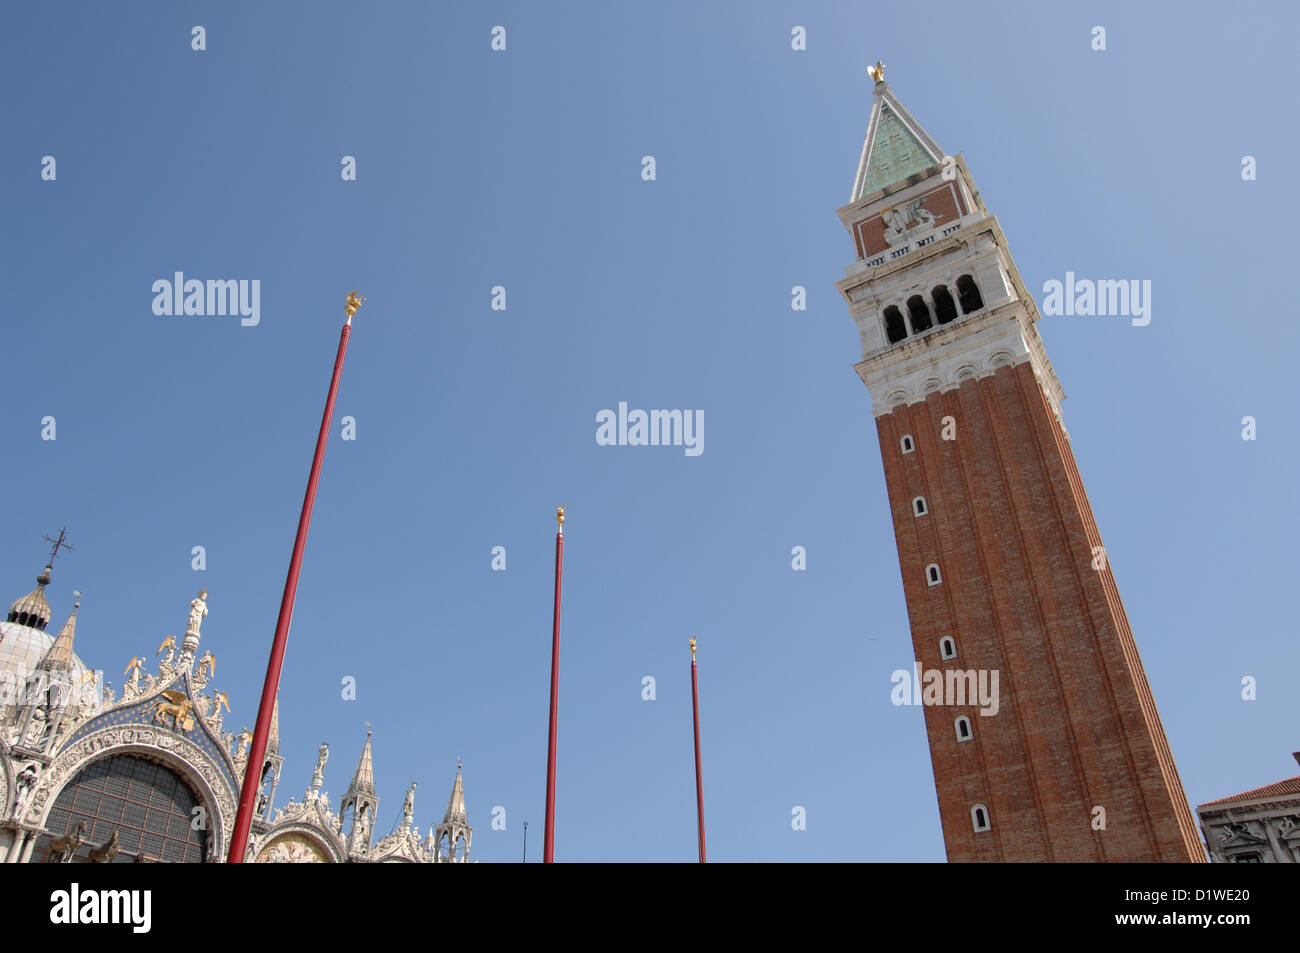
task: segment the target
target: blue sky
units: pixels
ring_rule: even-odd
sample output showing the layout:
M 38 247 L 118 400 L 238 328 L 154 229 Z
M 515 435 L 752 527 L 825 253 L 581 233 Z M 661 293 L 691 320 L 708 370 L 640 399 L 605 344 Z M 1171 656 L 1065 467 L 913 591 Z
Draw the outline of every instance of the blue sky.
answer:
M 921 710 L 891 705 L 889 673 L 912 664 L 910 638 L 869 395 L 853 372 L 858 335 L 834 284 L 855 253 L 834 211 L 847 202 L 872 101 L 866 66 L 883 57 L 893 91 L 948 153 L 963 154 L 1029 288 L 1075 275 L 1152 280 L 1152 320 L 1051 316 L 1038 325 L 1066 393 L 1065 420 L 1190 801 L 1198 803 L 1295 774 L 1293 539 L 1296 523 L 1293 292 L 1297 133 L 1286 100 L 1297 14 L 1281 5 L 1076 5 L 938 3 L 922 22 L 907 5 L 751 3 L 663 4 L 52 4 L 6 7 L 5 148 L 0 154 L 6 386 L 0 420 L 6 524 L 0 578 L 10 601 L 30 589 L 47 553 L 40 537 L 66 523 L 76 551 L 58 560 L 49 592 L 58 627 L 81 588 L 78 654 L 118 686 L 127 660 L 181 630 L 195 590 L 211 590 L 204 637 L 235 710 L 226 725 L 252 724 L 347 291 L 363 290 L 307 550 L 282 685 L 283 802 L 306 789 L 321 740 L 332 745 L 325 786 L 337 805 L 373 721 L 380 835 L 393 827 L 412 779 L 420 830 L 439 820 L 461 755 L 477 858 L 516 861 L 528 820 L 530 860 L 541 856 L 555 504 L 568 504 L 556 852 L 558 860 L 692 860 L 696 848 L 687 637 L 699 635 L 707 827 L 712 860 L 943 860 L 944 853 Z M 596 445 L 595 414 L 618 405 L 703 410 L 706 451 Z M 153 314 L 151 285 L 173 275 L 261 280 L 261 321 Z M 791 311 L 791 286 L 808 288 L 808 310 Z M 1258 677 L 1257 701 L 1240 700 L 1242 676 Z M 1258 181 L 1241 181 L 1242 156 L 1257 157 Z M 342 156 L 357 157 L 357 181 L 340 180 Z M 1107 51 L 1090 49 L 1092 26 L 1106 26 Z M 356 440 L 339 440 L 342 415 L 356 418 Z M 1257 417 L 1258 440 L 1240 439 L 1244 415 Z M 807 548 L 807 572 L 791 571 L 794 545 Z M 489 49 L 493 26 L 506 27 L 506 52 Z M 205 26 L 207 51 L 190 50 L 193 25 Z M 193 546 L 207 547 L 207 571 L 191 570 Z M 642 156 L 656 157 L 657 181 L 641 180 Z M 806 27 L 807 51 L 791 50 L 792 27 Z M 44 155 L 56 157 L 57 180 L 41 181 Z M 507 547 L 507 571 L 490 569 L 496 545 Z M 57 440 L 40 439 L 44 416 L 57 418 Z M 495 285 L 507 288 L 507 310 L 490 309 Z M 806 808 L 807 830 L 791 830 L 793 807 Z M 506 808 L 506 831 L 491 830 L 493 807 Z

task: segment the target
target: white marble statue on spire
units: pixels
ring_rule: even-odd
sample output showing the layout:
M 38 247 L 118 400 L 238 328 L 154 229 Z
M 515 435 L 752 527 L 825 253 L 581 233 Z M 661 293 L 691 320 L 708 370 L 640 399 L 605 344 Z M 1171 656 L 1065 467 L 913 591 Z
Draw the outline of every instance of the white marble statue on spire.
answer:
M 308 795 L 308 799 L 313 800 L 318 799 L 323 781 L 323 771 L 329 755 L 328 744 L 322 743 L 319 749 L 318 761 L 314 770 Z
M 414 781 L 406 793 L 403 810 L 402 830 L 410 830 L 413 820 L 414 798 L 414 793 L 417 785 Z
M 196 597 L 190 604 L 190 611 L 187 628 L 187 633 L 200 634 L 200 627 L 203 619 L 208 613 L 206 604 L 207 590 L 201 590 Z

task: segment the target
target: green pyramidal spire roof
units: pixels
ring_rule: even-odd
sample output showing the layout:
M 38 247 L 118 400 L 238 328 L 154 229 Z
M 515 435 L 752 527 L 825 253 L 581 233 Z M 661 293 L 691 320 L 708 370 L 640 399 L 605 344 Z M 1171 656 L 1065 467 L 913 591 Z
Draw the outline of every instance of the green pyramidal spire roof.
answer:
M 875 99 L 851 200 L 857 201 L 867 195 L 896 184 L 942 161 L 945 153 L 893 95 L 887 83 L 878 80 L 873 91 Z

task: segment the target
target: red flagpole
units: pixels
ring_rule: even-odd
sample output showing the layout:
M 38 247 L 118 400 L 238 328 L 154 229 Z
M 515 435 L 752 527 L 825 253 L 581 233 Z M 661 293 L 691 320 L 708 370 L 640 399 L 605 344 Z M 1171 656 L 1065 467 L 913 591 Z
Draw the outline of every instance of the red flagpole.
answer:
M 695 657 L 696 639 L 690 638 L 691 656 L 691 672 L 692 682 L 695 758 L 699 854 L 699 863 L 706 863 L 706 855 L 704 813 L 702 789 L 702 769 L 700 747 L 698 691 L 698 671 Z
M 335 401 L 350 335 L 352 317 L 364 300 L 354 291 L 348 298 L 345 307 L 347 319 L 342 329 L 334 368 L 311 468 L 286 581 L 243 783 L 228 858 L 228 863 L 243 863 L 253 816 L 255 799 L 261 784 L 261 771 L 267 745 L 271 718 L 279 684 L 289 628 L 292 617 L 300 569 L 331 423 Z
M 564 505 L 557 508 L 556 558 L 550 704 L 549 735 L 544 840 L 544 863 L 554 863 L 554 822 L 558 703 L 558 672 L 562 578 Z

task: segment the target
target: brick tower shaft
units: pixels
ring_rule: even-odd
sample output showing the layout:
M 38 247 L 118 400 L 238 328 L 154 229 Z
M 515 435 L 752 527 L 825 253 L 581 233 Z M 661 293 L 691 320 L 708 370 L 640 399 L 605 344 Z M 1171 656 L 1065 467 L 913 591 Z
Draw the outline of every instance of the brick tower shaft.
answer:
M 949 861 L 1205 861 L 1203 850 L 1061 418 L 1062 391 L 1037 332 L 1038 309 L 1022 283 L 997 220 L 988 213 L 961 158 L 947 156 L 877 77 L 872 114 L 851 203 L 839 212 L 857 245 L 858 259 L 838 285 L 859 328 L 864 357 L 855 367 L 872 395 L 908 611 L 946 847 Z

